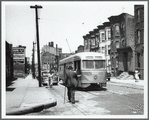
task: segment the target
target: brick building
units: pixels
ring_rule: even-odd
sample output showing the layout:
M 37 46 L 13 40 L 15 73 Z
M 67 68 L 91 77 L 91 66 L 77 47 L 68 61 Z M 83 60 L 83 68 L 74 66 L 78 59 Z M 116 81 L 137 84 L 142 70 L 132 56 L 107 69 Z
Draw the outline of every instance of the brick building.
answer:
M 111 68 L 114 75 L 114 76 L 118 76 L 121 72 L 128 72 L 133 74 L 135 70 L 135 47 L 134 30 L 134 16 L 131 15 L 126 13 L 122 13 L 122 14 L 116 16 L 112 16 L 108 18 L 110 22 L 111 26 L 111 55 L 110 53 L 111 59 Z
M 61 49 L 59 52 L 57 45 L 56 44 L 56 49 L 54 46 L 54 42 L 49 42 L 49 44 L 48 45 L 44 45 L 42 48 L 41 57 L 41 67 L 44 71 L 44 69 L 50 70 L 52 67 L 52 70 L 55 66 L 56 68 L 54 69 L 57 69 L 58 64 L 57 66 L 56 62 L 57 61 L 56 58 L 58 58 L 59 54 L 60 51 L 61 53 Z
M 84 52 L 84 46 L 83 45 L 79 45 L 76 51 L 74 52 L 77 53 Z
M 135 5 L 134 8 L 135 25 L 135 64 L 136 62 L 135 67 L 135 69 L 139 71 L 141 73 L 140 78 L 143 79 L 144 79 L 144 74 L 143 76 L 144 72 L 144 5 Z
M 13 76 L 14 78 L 13 73 L 13 57 L 12 44 L 9 44 L 6 40 L 6 82 L 10 82 L 9 81 L 13 80 Z
M 84 52 L 90 52 L 90 34 L 87 34 L 83 36 L 84 40 Z

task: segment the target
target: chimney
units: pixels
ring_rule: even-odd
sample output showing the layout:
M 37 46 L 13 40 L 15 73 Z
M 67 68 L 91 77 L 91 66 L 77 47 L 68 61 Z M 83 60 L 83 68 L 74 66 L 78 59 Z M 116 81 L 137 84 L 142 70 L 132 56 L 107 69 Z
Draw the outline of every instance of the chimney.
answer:
M 50 42 L 49 41 L 49 46 L 51 46 Z
M 51 45 L 51 47 L 55 47 L 53 46 L 54 42 L 52 40 Z

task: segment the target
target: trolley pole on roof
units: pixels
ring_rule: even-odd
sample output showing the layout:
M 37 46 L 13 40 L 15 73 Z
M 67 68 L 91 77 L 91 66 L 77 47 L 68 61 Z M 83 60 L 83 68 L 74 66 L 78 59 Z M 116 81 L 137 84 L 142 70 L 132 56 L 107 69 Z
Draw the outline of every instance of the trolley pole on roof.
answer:
M 71 54 L 71 50 L 69 45 L 67 39 L 66 39 L 70 52 Z
M 38 11 L 36 11 L 40 8 L 42 8 L 42 6 L 34 5 L 36 6 L 30 6 L 30 8 L 34 8 L 35 9 L 36 21 L 36 28 L 37 42 L 37 49 L 38 63 L 38 67 L 39 81 L 39 87 L 41 87 L 41 74 L 40 61 L 40 51 L 39 40 L 39 36 L 38 23 Z

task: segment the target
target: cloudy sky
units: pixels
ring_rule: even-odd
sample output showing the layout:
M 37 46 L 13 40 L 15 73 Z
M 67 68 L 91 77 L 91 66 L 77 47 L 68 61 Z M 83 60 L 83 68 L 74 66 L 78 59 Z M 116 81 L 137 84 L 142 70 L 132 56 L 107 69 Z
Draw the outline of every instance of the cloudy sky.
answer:
M 3 39 L 12 44 L 13 44 L 13 47 L 20 45 L 26 46 L 26 56 L 31 58 L 32 51 L 33 45 L 33 41 L 36 42 L 36 38 L 35 15 L 35 9 L 30 8 L 31 5 L 40 5 L 44 8 L 38 10 L 39 20 L 39 31 L 40 49 L 49 42 L 53 41 L 55 47 L 58 43 L 58 47 L 62 48 L 62 53 L 70 53 L 69 48 L 67 42 L 67 40 L 71 49 L 71 52 L 75 52 L 75 51 L 79 45 L 83 45 L 83 36 L 87 34 L 101 24 L 108 21 L 108 17 L 114 15 L 118 15 L 124 12 L 129 14 L 134 15 L 134 4 L 144 4 L 145 2 L 136 1 L 130 2 L 122 2 L 124 1 L 118 2 L 105 2 L 97 1 L 91 2 L 87 1 L 83 2 L 71 2 L 73 1 L 65 2 L 67 1 L 59 2 L 61 1 L 54 2 L 2 2 L 2 7 L 3 31 Z

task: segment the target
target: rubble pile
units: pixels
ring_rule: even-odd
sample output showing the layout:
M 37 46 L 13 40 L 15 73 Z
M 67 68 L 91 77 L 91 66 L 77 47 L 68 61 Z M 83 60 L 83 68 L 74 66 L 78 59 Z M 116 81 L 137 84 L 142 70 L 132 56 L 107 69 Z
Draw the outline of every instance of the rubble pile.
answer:
M 134 80 L 134 76 L 129 74 L 128 72 L 124 72 L 120 74 L 117 78 L 121 80 Z

